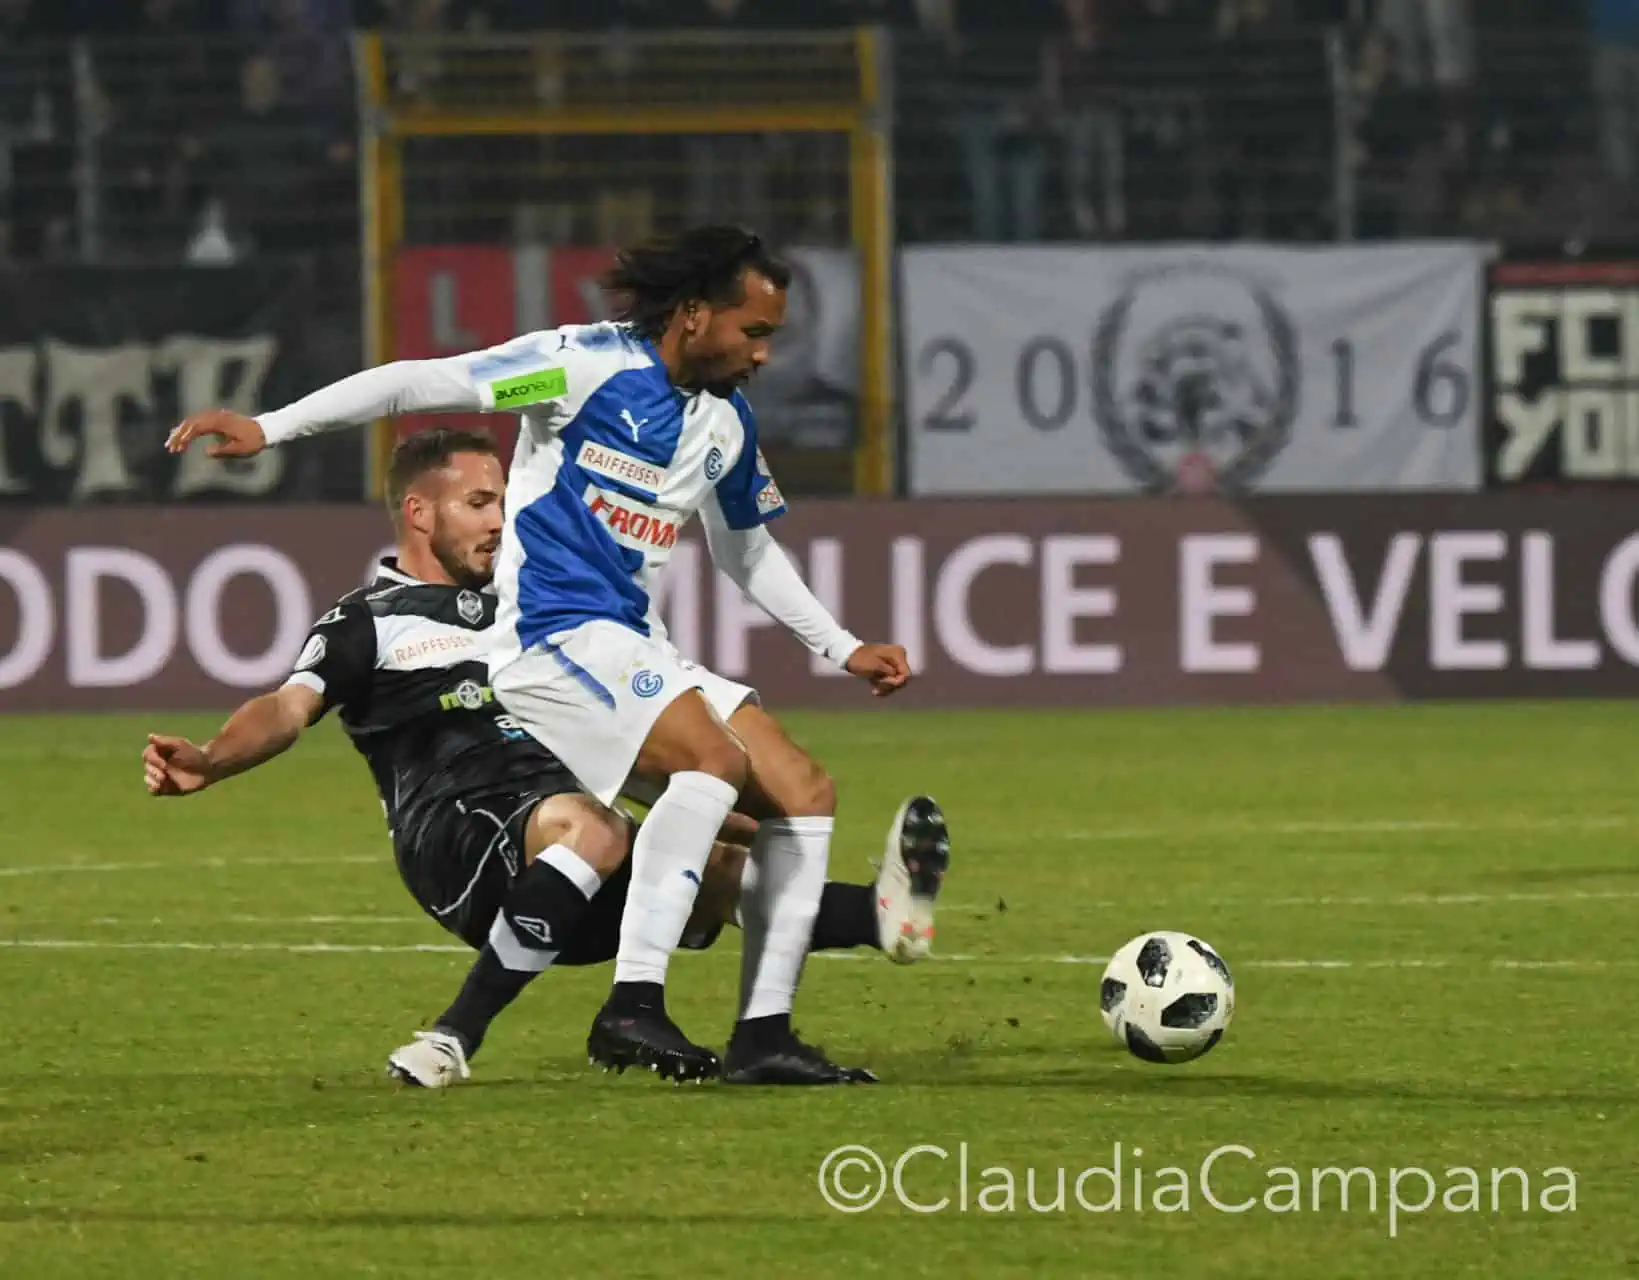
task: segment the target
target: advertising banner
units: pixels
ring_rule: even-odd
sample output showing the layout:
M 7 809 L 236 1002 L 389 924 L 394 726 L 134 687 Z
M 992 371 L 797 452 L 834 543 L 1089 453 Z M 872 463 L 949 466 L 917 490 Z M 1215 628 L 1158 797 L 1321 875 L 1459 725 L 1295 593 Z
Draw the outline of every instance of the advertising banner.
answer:
M 1491 279 L 1491 403 L 1485 435 L 1487 479 L 1495 487 L 1542 483 L 1632 481 L 1639 478 L 1639 262 L 1508 262 L 1495 265 Z
M 1466 491 L 1480 487 L 1482 249 L 1475 245 L 1441 243 L 1355 248 L 1184 247 L 1176 248 L 912 248 L 901 254 L 905 388 L 910 488 L 916 495 Z
M 906 644 L 921 678 L 887 708 L 1052 707 L 1639 694 L 1639 536 L 1628 499 L 1614 493 L 1263 499 L 1234 504 L 1213 500 L 805 502 L 773 526 L 814 589 L 858 635 Z M 223 707 L 282 680 L 311 621 L 363 578 L 390 535 L 383 515 L 369 508 L 310 508 L 296 514 L 261 508 L 11 512 L 0 516 L 0 710 Z M 725 675 L 757 684 L 773 706 L 876 706 L 854 682 L 813 659 L 712 568 L 695 529 L 678 546 L 659 591 L 661 610 L 680 649 Z
M 308 264 L 282 262 L 218 268 L 31 267 L 0 269 L 0 504 L 354 499 L 362 492 L 364 452 L 358 435 L 311 442 L 237 462 L 213 461 L 198 446 L 178 458 L 163 451 L 170 427 L 192 412 L 220 406 L 253 413 L 277 407 L 331 380 L 358 356 L 337 352 L 315 313 L 315 292 Z M 350 316 L 342 329 L 356 334 L 356 319 Z

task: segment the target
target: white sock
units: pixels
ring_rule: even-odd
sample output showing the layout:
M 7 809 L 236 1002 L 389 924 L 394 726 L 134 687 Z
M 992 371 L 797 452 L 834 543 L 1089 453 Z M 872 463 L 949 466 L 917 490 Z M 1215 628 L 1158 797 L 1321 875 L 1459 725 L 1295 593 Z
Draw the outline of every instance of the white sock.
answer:
M 622 922 L 614 981 L 664 983 L 670 957 L 677 947 L 692 910 L 716 835 L 738 798 L 733 786 L 711 775 L 698 772 L 676 773 L 641 825 L 633 848 L 631 881 Z
M 740 894 L 735 906 L 733 923 L 742 930 L 745 928 L 745 904 L 756 897 L 759 892 L 762 879 L 761 869 L 757 860 L 749 854 L 743 859 L 740 886 Z
M 831 817 L 799 817 L 761 823 L 749 856 L 759 864 L 756 874 L 745 880 L 741 908 L 744 933 L 742 960 L 741 1020 L 790 1013 L 827 877 L 829 849 L 834 822 Z

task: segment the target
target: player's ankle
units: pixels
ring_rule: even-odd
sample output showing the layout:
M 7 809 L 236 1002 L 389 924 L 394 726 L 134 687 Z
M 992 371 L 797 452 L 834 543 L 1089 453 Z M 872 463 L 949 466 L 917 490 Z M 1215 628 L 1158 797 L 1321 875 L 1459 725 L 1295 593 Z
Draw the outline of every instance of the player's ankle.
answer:
M 617 981 L 613 985 L 606 1007 L 612 1012 L 624 1014 L 633 1014 L 649 1012 L 665 1012 L 664 985 L 658 982 L 636 981 Z
M 792 1038 L 791 1017 L 789 1011 L 755 1018 L 743 1018 L 738 1021 L 732 1034 L 732 1046 L 741 1049 L 761 1049 L 778 1047 L 788 1042 Z
M 434 1024 L 432 1031 L 452 1038 L 460 1045 L 463 1055 L 469 1062 L 481 1046 L 484 1036 L 481 1030 L 459 1028 L 445 1021 L 439 1021 Z

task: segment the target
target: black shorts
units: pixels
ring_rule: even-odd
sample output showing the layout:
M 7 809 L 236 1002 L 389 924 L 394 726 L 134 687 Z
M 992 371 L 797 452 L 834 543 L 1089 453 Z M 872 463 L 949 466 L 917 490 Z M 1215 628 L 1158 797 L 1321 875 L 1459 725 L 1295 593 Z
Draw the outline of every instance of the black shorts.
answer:
M 397 865 L 406 887 L 429 917 L 475 949 L 481 949 L 525 861 L 527 826 L 536 807 L 551 796 L 580 792 L 572 778 L 565 774 L 561 780 L 550 776 L 532 791 L 500 793 L 473 799 L 444 801 L 432 806 L 400 836 L 395 849 Z M 629 859 L 599 888 L 575 932 L 553 962 L 562 965 L 593 965 L 615 959 L 630 876 Z

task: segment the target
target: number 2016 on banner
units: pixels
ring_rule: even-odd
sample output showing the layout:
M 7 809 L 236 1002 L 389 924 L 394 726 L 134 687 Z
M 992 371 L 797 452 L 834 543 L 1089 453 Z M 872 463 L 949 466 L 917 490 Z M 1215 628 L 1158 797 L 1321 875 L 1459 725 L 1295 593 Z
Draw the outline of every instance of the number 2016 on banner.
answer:
M 1080 365 L 1070 345 L 1059 337 L 1039 336 L 1024 344 L 1014 362 L 1013 379 L 1016 406 L 1021 417 L 1036 430 L 1051 431 L 1065 427 L 1080 407 Z M 1463 340 L 1462 334 L 1448 329 L 1420 348 L 1409 376 L 1409 401 L 1419 420 L 1432 428 L 1452 428 L 1464 421 L 1472 399 L 1472 380 L 1456 349 Z M 922 420 L 923 429 L 932 432 L 965 432 L 973 429 L 977 418 L 967 399 L 979 375 L 978 359 L 972 345 L 954 336 L 941 336 L 924 345 L 917 362 L 917 375 L 940 386 Z M 1341 337 L 1330 344 L 1334 410 L 1329 425 L 1342 430 L 1359 428 L 1357 350 L 1354 340 Z

